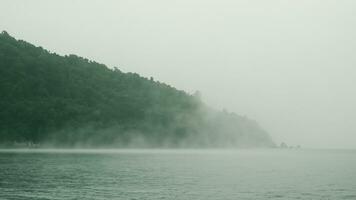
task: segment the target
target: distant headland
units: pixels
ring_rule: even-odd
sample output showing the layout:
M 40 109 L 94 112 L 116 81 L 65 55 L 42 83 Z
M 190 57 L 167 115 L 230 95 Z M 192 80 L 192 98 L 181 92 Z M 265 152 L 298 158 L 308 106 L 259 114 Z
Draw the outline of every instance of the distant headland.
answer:
M 0 147 L 27 147 L 31 148 L 52 147 L 117 147 L 148 148 L 165 147 L 169 148 L 190 147 L 198 148 L 215 147 L 249 148 L 260 147 L 272 147 L 276 146 L 267 132 L 258 125 L 255 121 L 231 112 L 215 110 L 204 104 L 200 97 L 199 93 L 190 94 L 150 78 L 146 78 L 134 73 L 125 73 L 116 68 L 111 69 L 102 64 L 74 55 L 62 56 L 13 37 L 4 31 L 0 35 L 0 90 L 2 95 L 0 103 Z

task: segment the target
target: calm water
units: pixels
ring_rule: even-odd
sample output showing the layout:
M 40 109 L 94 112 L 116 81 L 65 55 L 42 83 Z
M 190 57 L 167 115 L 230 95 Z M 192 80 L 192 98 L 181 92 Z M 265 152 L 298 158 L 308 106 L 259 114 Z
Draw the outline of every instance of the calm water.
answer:
M 233 151 L 191 150 L 146 150 L 92 151 L 56 151 L 52 150 L 30 151 L 2 151 L 0 153 L 0 199 L 93 199 L 130 199 L 145 200 L 170 199 L 199 200 L 274 199 L 320 199 L 325 200 L 356 199 L 356 151 L 328 150 L 241 150 Z

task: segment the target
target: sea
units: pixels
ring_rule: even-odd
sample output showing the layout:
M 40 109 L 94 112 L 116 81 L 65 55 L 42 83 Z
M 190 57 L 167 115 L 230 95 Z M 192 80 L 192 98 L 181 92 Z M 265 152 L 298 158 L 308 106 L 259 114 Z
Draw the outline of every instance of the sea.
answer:
M 63 149 L 9 149 L 0 151 L 0 200 L 132 200 L 255 200 L 276 199 L 291 200 L 295 199 L 316 200 L 356 200 L 356 150 L 323 150 L 301 149 L 243 149 L 239 150 L 215 149 L 196 150 L 192 149 L 102 149 L 98 150 L 84 149 L 67 150 Z

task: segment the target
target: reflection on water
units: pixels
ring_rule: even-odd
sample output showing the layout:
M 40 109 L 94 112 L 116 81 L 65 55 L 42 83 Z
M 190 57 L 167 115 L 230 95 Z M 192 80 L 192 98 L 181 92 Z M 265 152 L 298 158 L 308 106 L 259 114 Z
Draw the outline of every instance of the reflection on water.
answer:
M 326 150 L 278 150 L 273 150 L 0 150 L 0 199 L 155 199 L 182 199 L 191 200 L 199 199 L 203 200 L 230 199 L 350 199 L 356 199 L 356 151 Z

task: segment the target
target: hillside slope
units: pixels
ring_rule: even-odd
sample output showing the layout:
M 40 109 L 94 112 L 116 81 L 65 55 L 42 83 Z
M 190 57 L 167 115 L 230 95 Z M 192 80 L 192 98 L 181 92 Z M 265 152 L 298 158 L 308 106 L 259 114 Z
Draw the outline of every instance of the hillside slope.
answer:
M 110 69 L 103 65 L 74 55 L 60 56 L 21 40 L 16 40 L 7 33 L 2 31 L 0 38 L 0 145 L 9 147 L 27 143 L 33 143 L 43 147 L 47 145 L 62 147 L 195 147 L 273 147 L 274 143 L 269 136 L 256 122 L 232 113 L 216 111 L 203 104 L 198 96 L 185 93 L 166 84 L 142 77 L 134 73 L 124 73 L 117 69 Z

